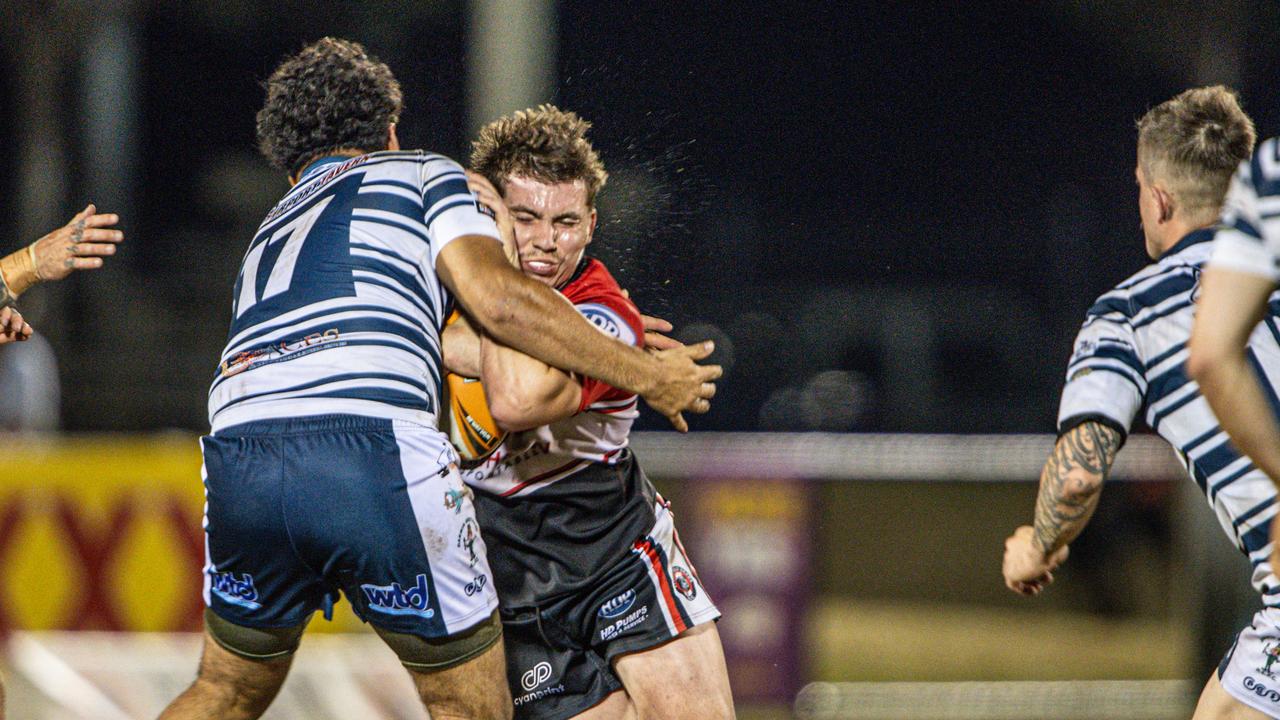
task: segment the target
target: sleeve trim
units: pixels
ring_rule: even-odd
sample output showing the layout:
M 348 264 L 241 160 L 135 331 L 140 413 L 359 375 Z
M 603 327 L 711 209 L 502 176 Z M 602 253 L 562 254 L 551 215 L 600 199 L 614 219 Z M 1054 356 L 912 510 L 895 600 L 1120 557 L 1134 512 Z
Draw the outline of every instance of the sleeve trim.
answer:
M 1127 439 L 1128 431 L 1119 421 L 1100 413 L 1082 413 L 1065 418 L 1059 423 L 1058 436 L 1060 438 L 1067 433 L 1086 422 L 1095 422 L 1116 431 L 1120 436 L 1120 444 L 1117 449 L 1123 446 Z

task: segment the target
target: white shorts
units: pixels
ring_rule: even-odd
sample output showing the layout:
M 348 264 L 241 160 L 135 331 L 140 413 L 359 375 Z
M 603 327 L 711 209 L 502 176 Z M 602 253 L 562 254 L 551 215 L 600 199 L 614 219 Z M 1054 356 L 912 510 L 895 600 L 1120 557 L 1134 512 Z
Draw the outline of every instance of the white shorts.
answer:
M 1227 693 L 1240 702 L 1273 717 L 1280 717 L 1280 608 L 1264 608 L 1255 615 L 1251 624 L 1239 633 L 1232 648 L 1228 651 L 1218 669 L 1219 682 Z

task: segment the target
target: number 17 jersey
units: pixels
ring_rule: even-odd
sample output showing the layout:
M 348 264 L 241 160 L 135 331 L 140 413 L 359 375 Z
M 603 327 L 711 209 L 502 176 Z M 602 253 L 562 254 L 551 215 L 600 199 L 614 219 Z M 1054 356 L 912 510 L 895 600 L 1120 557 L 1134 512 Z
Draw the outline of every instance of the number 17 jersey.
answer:
M 388 151 L 353 157 L 322 158 L 304 170 L 299 181 L 268 214 L 246 252 L 234 291 L 232 324 L 208 398 L 211 431 L 258 420 L 336 414 L 368 416 L 436 425 L 441 379 L 440 332 L 449 295 L 435 272 L 436 257 L 449 242 L 465 235 L 498 236 L 496 226 L 469 191 L 463 169 L 450 159 L 429 153 Z

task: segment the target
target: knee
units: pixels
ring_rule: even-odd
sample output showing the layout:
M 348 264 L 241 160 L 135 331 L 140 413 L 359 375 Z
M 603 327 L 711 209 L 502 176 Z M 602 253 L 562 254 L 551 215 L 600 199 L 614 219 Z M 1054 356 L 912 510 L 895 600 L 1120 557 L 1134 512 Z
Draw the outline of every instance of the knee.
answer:
M 255 716 L 262 713 L 273 700 L 283 681 L 283 676 L 278 676 L 273 672 L 265 672 L 260 675 L 234 674 L 223 672 L 215 668 L 202 667 L 193 685 L 204 694 L 220 697 L 219 706 L 240 715 Z
M 647 702 L 642 698 L 633 699 L 636 717 L 640 720 L 732 720 L 736 717 L 732 702 L 725 698 L 710 694 L 700 696 L 668 697 L 656 702 Z
M 504 703 L 498 698 L 492 698 L 478 699 L 469 702 L 454 700 L 443 701 L 423 699 L 431 718 L 435 720 L 513 720 L 513 705 L 509 700 Z

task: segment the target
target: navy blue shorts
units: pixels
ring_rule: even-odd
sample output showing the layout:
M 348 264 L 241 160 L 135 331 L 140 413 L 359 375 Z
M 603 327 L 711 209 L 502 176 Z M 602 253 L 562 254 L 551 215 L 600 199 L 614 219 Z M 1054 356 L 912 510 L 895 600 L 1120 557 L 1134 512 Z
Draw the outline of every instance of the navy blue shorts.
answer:
M 435 639 L 455 634 L 486 620 L 498 604 L 468 489 L 462 484 L 449 443 L 438 430 L 409 422 L 343 415 L 294 419 L 260 421 L 231 427 L 202 439 L 206 494 L 204 599 L 209 608 L 227 622 L 246 627 L 279 628 L 305 624 L 317 609 L 328 610 L 342 591 L 360 618 L 386 630 Z

